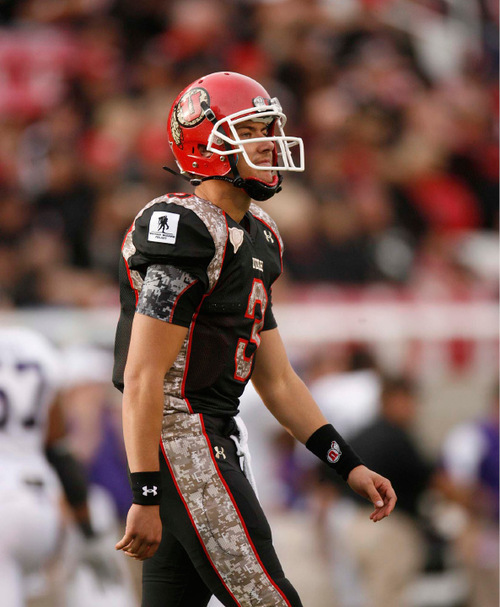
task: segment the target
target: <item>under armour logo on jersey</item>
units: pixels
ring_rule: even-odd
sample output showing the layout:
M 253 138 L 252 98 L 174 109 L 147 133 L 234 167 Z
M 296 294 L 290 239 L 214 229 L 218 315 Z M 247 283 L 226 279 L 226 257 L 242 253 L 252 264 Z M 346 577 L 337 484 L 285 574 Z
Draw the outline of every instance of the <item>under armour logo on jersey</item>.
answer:
M 234 252 L 235 253 L 237 252 L 243 242 L 244 238 L 244 234 L 243 230 L 238 228 L 233 227 L 229 229 L 229 239 L 233 246 Z
M 226 459 L 226 456 L 223 447 L 216 446 L 214 447 L 215 453 L 215 455 L 217 459 Z
M 272 233 L 268 230 L 264 230 L 264 234 L 267 241 L 272 244 L 273 242 L 274 244 L 274 239 Z
M 158 490 L 157 486 L 152 486 L 152 488 L 150 488 L 147 486 L 143 486 L 142 488 L 142 492 L 143 496 L 147 497 L 149 495 L 147 494 L 152 494 L 153 496 L 157 496 L 158 492 Z
M 342 454 L 342 452 L 339 445 L 336 441 L 332 441 L 330 450 L 328 451 L 327 455 L 327 459 L 330 463 L 335 464 L 338 462 Z

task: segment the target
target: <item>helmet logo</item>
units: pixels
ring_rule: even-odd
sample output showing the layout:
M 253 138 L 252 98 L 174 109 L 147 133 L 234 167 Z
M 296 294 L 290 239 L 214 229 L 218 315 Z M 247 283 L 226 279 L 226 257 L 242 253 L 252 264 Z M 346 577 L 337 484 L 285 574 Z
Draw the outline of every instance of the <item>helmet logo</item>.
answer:
M 206 90 L 202 88 L 194 88 L 187 91 L 180 100 L 177 106 L 176 111 L 177 119 L 182 126 L 189 127 L 193 127 L 202 121 L 205 117 L 202 111 L 201 102 L 205 102 L 209 106 L 209 96 Z
M 171 124 L 171 130 L 174 141 L 182 149 L 183 136 L 181 127 L 193 127 L 200 123 L 205 117 L 201 105 L 203 101 L 209 106 L 210 100 L 208 93 L 204 88 L 196 87 L 188 90 L 181 98 L 172 113 Z

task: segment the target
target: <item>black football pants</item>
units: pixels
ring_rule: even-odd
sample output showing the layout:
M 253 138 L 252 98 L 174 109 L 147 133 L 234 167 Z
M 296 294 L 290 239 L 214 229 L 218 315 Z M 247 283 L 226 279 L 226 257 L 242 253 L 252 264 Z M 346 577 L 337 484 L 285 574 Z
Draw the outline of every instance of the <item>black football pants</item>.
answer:
M 269 524 L 250 484 L 241 470 L 235 444 L 229 437 L 237 431 L 234 422 L 205 415 L 179 413 L 168 416 L 163 432 L 161 466 L 163 492 L 160 510 L 163 523 L 162 541 L 155 555 L 143 564 L 143 590 L 142 607 L 205 607 L 214 593 L 226 607 L 252 607 L 302 607 L 299 597 L 290 583 L 285 577 L 273 546 Z

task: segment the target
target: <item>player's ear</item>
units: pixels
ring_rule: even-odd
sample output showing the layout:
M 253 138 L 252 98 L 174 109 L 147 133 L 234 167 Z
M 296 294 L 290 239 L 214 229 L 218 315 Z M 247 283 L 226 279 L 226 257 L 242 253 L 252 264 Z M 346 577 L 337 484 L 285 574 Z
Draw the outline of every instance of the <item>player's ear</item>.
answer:
M 210 152 L 207 150 L 207 146 L 202 144 L 198 144 L 198 150 L 201 156 L 208 158 L 212 156 L 212 152 Z

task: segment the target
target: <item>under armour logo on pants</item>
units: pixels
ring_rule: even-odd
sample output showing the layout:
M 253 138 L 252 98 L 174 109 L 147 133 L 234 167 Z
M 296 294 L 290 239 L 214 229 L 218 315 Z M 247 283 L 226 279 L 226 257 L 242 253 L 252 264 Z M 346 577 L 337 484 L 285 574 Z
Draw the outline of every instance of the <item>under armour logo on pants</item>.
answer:
M 223 447 L 216 446 L 214 447 L 216 458 L 218 459 L 223 458 L 221 459 L 226 459 L 226 456 Z

